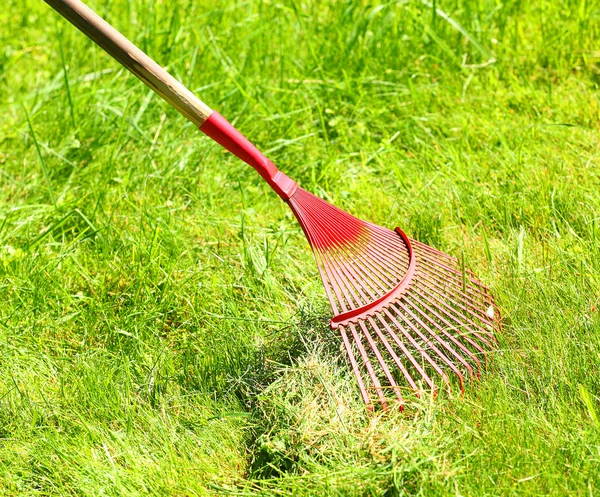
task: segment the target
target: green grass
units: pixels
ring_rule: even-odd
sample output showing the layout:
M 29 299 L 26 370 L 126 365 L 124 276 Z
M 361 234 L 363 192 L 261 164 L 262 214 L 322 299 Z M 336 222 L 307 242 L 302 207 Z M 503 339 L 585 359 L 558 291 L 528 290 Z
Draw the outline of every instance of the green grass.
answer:
M 327 328 L 327 304 L 309 248 L 290 211 L 247 166 L 221 150 L 39 0 L 7 0 L 0 13 L 0 492 L 7 496 L 250 495 L 600 495 L 600 187 L 599 158 L 600 4 L 596 1 L 415 0 L 376 4 L 355 1 L 93 0 L 88 3 L 237 126 L 304 187 L 360 217 L 391 227 L 399 225 L 414 237 L 467 260 L 497 296 L 505 321 L 499 349 L 482 381 L 469 384 L 465 395 L 412 401 L 402 415 L 366 415 L 335 335 Z

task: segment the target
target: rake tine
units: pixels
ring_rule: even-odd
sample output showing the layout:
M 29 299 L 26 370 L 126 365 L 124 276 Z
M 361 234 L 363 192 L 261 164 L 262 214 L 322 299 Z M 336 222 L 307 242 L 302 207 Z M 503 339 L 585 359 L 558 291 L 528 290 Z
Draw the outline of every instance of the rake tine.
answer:
M 351 283 L 353 279 L 343 278 L 339 273 L 334 260 L 331 260 L 327 252 L 324 253 L 317 248 L 314 251 L 319 266 L 321 263 L 324 267 L 325 273 L 327 276 L 331 275 L 334 279 L 327 278 L 338 298 L 338 302 L 342 302 L 345 300 L 349 305 L 353 305 L 352 300 L 359 305 L 361 301 L 348 285 L 344 282 L 350 281 Z M 319 244 L 323 244 L 324 240 L 318 231 L 315 231 L 316 235 L 316 240 Z M 346 311 L 348 307 L 342 306 L 342 310 Z M 351 300 L 349 294 L 353 295 Z M 343 300 L 341 297 L 340 292 L 343 296 Z M 306 212 L 310 212 L 309 208 Z M 324 283 L 327 280 L 323 279 Z
M 436 249 L 432 247 L 426 245 L 421 242 L 415 241 L 415 243 L 418 247 L 422 248 L 425 252 L 430 254 L 434 257 L 436 257 L 440 260 L 445 260 L 453 264 L 459 264 L 459 262 L 456 258 L 443 253 Z M 471 281 L 475 284 L 484 288 L 488 289 L 477 277 L 469 268 L 465 268 L 465 272 L 471 275 Z
M 398 309 L 397 305 L 400 305 L 400 302 L 396 302 L 396 304 L 389 307 L 394 310 L 394 311 L 398 317 L 404 321 L 414 333 L 418 335 L 442 360 L 459 378 L 461 391 L 464 391 L 464 379 L 462 374 L 453 362 L 429 339 Z
M 377 318 L 384 327 L 395 343 L 399 347 L 402 352 L 408 359 L 411 364 L 419 373 L 423 378 L 431 390 L 438 391 L 433 381 L 402 341 L 383 318 L 381 314 L 377 314 Z M 407 380 L 413 389 L 417 390 L 417 386 L 412 378 L 406 370 L 402 367 L 401 371 L 406 371 Z
M 329 280 L 324 272 L 319 253 L 315 247 L 315 239 L 311 231 L 307 228 L 308 224 L 302 211 L 294 212 L 308 240 L 310 245 L 313 249 L 313 253 L 317 263 L 317 267 L 330 303 L 333 313 L 338 315 L 340 311 L 337 304 L 343 302 L 343 300 L 337 292 L 335 299 L 331 293 L 331 286 L 325 283 Z M 343 305 L 341 305 L 342 311 L 346 311 L 348 309 Z
M 380 366 L 388 380 L 398 399 L 403 409 L 403 399 L 399 391 L 399 388 L 396 383 L 391 373 L 388 368 L 386 363 L 381 354 L 367 328 L 364 321 L 361 321 L 358 323 L 372 350 L 375 355 Z
M 441 316 L 433 309 L 428 305 L 424 303 L 417 297 L 417 293 L 413 292 L 412 297 L 417 303 L 426 309 L 428 313 L 432 315 L 449 327 L 449 329 L 459 331 L 461 337 L 485 356 L 487 351 L 469 337 L 464 335 L 457 327 Z M 451 334 L 447 330 L 443 328 L 425 312 L 420 311 L 422 315 L 426 318 L 446 336 L 460 347 L 474 359 L 481 367 L 481 364 L 475 355 Z
M 482 328 L 493 326 L 493 320 L 484 312 L 476 307 L 476 305 L 472 300 L 454 292 L 452 287 L 445 287 L 433 280 L 427 277 L 421 277 L 419 281 L 415 281 L 414 285 L 422 288 L 425 293 L 435 293 L 438 299 L 445 302 L 449 302 L 455 307 L 461 309 L 463 313 L 469 314 L 472 318 L 477 320 Z M 489 307 L 487 303 L 483 303 L 487 307 Z
M 356 265 L 356 264 L 361 268 L 363 273 L 367 276 L 367 272 L 370 268 L 372 276 L 364 281 L 368 282 L 369 278 L 379 289 L 377 296 L 384 295 L 389 289 L 394 287 L 399 281 L 390 279 L 385 272 L 382 271 L 386 268 L 374 266 L 368 259 L 367 262 L 361 262 L 367 267 L 362 267 L 360 264 L 353 261 L 348 261 L 349 264 Z M 371 284 L 372 290 L 376 290 Z M 381 283 L 385 283 L 384 287 Z M 371 298 L 375 298 L 374 294 Z M 365 303 L 369 303 L 368 299 Z M 402 270 L 405 271 L 406 267 Z
M 454 303 L 463 310 L 484 323 L 485 325 L 492 326 L 493 322 L 487 314 L 476 307 L 475 303 L 463 294 L 449 293 L 447 287 L 446 289 L 437 282 L 427 277 L 420 276 L 422 281 L 415 281 L 415 285 L 418 285 L 425 289 L 425 291 L 429 288 L 442 298 L 452 298 L 453 302 Z M 459 304 L 461 301 L 463 305 Z
M 474 375 L 472 367 L 464 357 L 463 357 L 443 339 L 436 333 L 417 316 L 413 313 L 407 305 L 401 301 L 397 301 L 396 305 L 401 307 L 406 312 L 443 347 L 461 363 L 467 370 L 472 377 Z M 407 303 L 412 308 L 422 313 L 420 310 L 411 305 L 408 301 Z M 477 359 L 473 356 L 472 358 L 478 363 Z M 467 355 L 472 355 L 468 350 L 467 351 Z M 425 315 L 424 315 L 426 319 L 431 320 Z M 459 348 L 462 344 L 458 344 Z
M 357 257 L 361 255 L 353 246 L 348 246 L 343 250 L 335 251 L 335 255 L 339 256 L 347 263 L 343 266 L 356 266 L 358 261 L 355 259 L 350 259 L 348 256 L 349 253 Z M 362 277 L 357 278 L 358 273 L 347 275 L 350 281 L 357 280 L 378 285 L 378 283 L 363 267 L 361 271 Z M 363 300 L 363 304 L 369 302 L 369 298 L 367 298 L 362 294 Z M 372 273 L 378 276 L 381 276 L 382 272 Z M 385 294 L 386 289 L 380 287 L 379 291 L 383 291 Z M 375 298 L 375 296 L 371 294 L 370 299 Z M 342 267 L 342 271 L 348 268 L 346 267 Z M 327 220 L 323 223 L 328 224 Z M 359 269 L 361 267 L 359 263 L 358 265 Z M 310 211 L 310 207 L 306 210 Z M 324 255 L 319 251 L 320 255 Z M 375 290 L 375 289 L 372 285 L 372 289 Z M 364 260 L 368 262 L 368 259 Z M 347 272 L 350 272 L 349 268 Z
M 411 344 L 442 378 L 447 387 L 449 392 L 451 392 L 451 387 L 450 382 L 446 374 L 439 366 L 429 355 L 426 351 L 406 330 L 386 308 L 383 312 L 401 332 Z M 390 306 L 390 308 L 396 310 L 394 306 Z M 400 314 L 399 317 L 404 318 Z
M 348 279 L 343 277 L 339 272 L 335 264 L 327 258 L 322 258 L 321 260 L 325 267 L 325 271 L 327 275 L 330 275 L 329 282 L 334 288 L 338 288 L 345 300 L 351 308 L 355 308 L 355 304 L 359 306 L 361 305 L 361 301 L 359 297 L 355 292 L 348 284 Z M 344 311 L 348 310 L 348 307 L 342 306 Z
M 460 323 L 462 318 L 456 316 L 456 311 L 445 302 L 437 297 L 434 289 L 432 294 L 428 295 L 435 300 L 439 305 L 441 309 L 445 310 L 447 314 L 453 317 L 453 319 Z M 470 319 L 468 318 L 463 318 L 466 322 L 474 327 L 481 332 L 487 335 L 491 333 L 489 331 L 484 329 Z M 484 337 L 480 335 L 478 331 L 472 330 L 471 329 L 471 333 L 480 340 L 490 347 L 493 347 L 488 340 Z M 460 307 L 464 309 L 461 305 Z
M 359 386 L 359 389 L 365 405 L 370 406 L 371 401 L 366 388 L 361 374 L 360 369 L 355 357 L 349 340 L 345 328 L 341 325 L 340 331 L 347 355 L 350 361 L 352 368 L 352 370 Z
M 478 287 L 474 284 L 468 285 L 463 289 L 463 283 L 461 278 L 455 277 L 452 273 L 444 272 L 438 269 L 434 263 L 430 265 L 424 265 L 423 272 L 429 274 L 433 277 L 437 276 L 442 278 L 446 283 L 450 283 L 467 298 L 473 299 L 473 293 L 477 298 L 482 296 L 487 297 L 487 294 L 480 292 L 476 292 L 472 289 Z M 489 300 L 488 304 L 492 304 L 492 300 Z
M 383 409 L 387 409 L 387 403 L 385 398 L 383 392 L 381 385 L 374 371 L 371 363 L 365 350 L 359 335 L 357 333 L 354 325 L 350 324 L 350 329 L 355 342 L 358 348 L 368 373 L 374 386 L 374 388 L 382 405 Z
M 444 283 L 445 287 L 441 287 L 452 295 L 459 293 L 462 299 L 471 304 L 475 310 L 484 312 L 479 306 L 482 302 L 491 305 L 491 301 L 486 298 L 487 296 L 469 284 L 463 291 L 462 281 L 454 277 L 450 274 L 437 270 L 435 267 L 431 266 L 421 270 L 423 278 L 428 280 L 440 288 L 440 280 Z
M 375 322 L 374 322 L 373 318 L 369 317 L 368 320 L 372 327 L 375 331 L 378 337 L 382 342 L 395 363 L 409 384 L 416 391 L 418 387 L 398 356 Z
M 368 282 L 368 280 L 361 279 L 356 277 L 358 275 L 351 268 L 349 263 L 345 263 L 340 266 L 341 271 L 346 276 L 345 280 L 349 282 L 352 288 L 354 295 L 359 294 L 361 298 L 359 301 L 362 303 L 368 302 L 373 299 L 377 298 L 374 287 L 370 289 L 366 287 L 361 288 L 361 287 L 355 283 L 355 281 Z M 368 292 L 369 296 L 365 295 L 364 291 Z M 345 259 L 344 262 L 348 262 Z
M 417 384 L 383 331 L 391 338 L 393 343 L 430 388 L 436 390 L 435 384 L 421 364 L 404 344 L 408 344 L 417 351 L 423 361 L 439 375 L 450 392 L 451 386 L 448 376 L 441 366 L 445 366 L 458 377 L 461 392 L 464 392 L 464 377 L 459 365 L 471 376 L 481 377 L 482 363 L 469 346 L 483 355 L 487 364 L 486 346 L 492 348 L 492 343 L 486 338 L 496 326 L 496 319 L 489 315 L 487 308 L 494 303 L 487 289 L 471 273 L 459 268 L 457 260 L 419 242 L 414 242 L 417 273 L 406 287 L 404 298 L 399 295 L 385 306 L 339 328 L 365 404 L 370 405 L 371 400 L 350 341 L 351 335 L 381 405 L 387 408 L 383 386 L 375 369 L 376 363 L 386 383 L 394 391 L 401 409 L 404 403 L 400 388 L 383 354 L 387 353 L 410 387 L 417 391 Z M 403 241 L 392 231 L 367 223 L 361 226 L 349 220 L 346 224 L 351 227 L 354 243 L 345 243 L 337 226 L 341 212 L 335 208 L 329 217 L 321 211 L 321 200 L 303 192 L 299 198 L 309 203 L 292 207 L 303 227 L 312 246 L 334 313 L 339 308 L 345 313 L 356 310 L 384 296 L 402 280 L 410 262 L 408 253 L 403 250 Z
M 369 274 L 368 270 L 361 266 L 361 263 L 348 258 L 344 253 L 340 253 L 341 257 L 348 266 L 358 266 L 357 268 L 362 274 L 361 279 L 369 284 L 372 290 L 376 292 L 378 295 L 382 295 L 386 293 L 390 286 L 395 284 L 398 282 L 393 282 L 385 278 L 388 284 L 387 286 L 380 286 L 381 282 L 374 277 L 375 275 L 381 279 L 384 278 L 385 273 L 377 272 L 375 271 L 375 267 L 371 266 L 371 273 Z M 376 296 L 370 292 L 373 300 Z M 369 303 L 369 298 L 364 301 Z M 367 267 L 371 264 L 366 263 Z M 375 288 L 377 285 L 378 289 Z

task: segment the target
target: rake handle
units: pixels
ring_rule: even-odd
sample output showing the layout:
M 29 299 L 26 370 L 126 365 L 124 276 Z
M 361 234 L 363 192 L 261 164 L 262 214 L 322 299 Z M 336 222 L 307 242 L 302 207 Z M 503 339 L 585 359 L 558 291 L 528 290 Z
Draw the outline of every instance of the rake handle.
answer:
M 80 0 L 43 0 L 121 64 L 193 123 L 200 127 L 208 118 L 213 111 L 209 107 L 130 41 Z
M 254 168 L 285 202 L 294 194 L 297 187 L 296 183 L 278 170 L 274 164 L 268 159 L 246 138 L 220 115 L 203 102 L 158 64 L 80 0 L 43 0 L 51 7 L 98 45 L 156 93 L 209 136 Z

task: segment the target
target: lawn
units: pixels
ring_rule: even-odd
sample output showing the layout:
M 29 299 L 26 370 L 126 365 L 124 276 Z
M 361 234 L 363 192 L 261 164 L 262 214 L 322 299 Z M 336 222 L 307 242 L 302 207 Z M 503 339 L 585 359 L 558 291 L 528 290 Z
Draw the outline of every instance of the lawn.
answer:
M 600 133 L 600 5 L 598 1 L 403 0 L 386 3 L 340 0 L 227 1 L 223 0 L 88 0 L 96 10 L 234 124 L 302 186 L 359 217 L 392 228 L 398 225 L 413 237 L 466 260 L 494 292 L 504 320 L 498 346 L 481 381 L 469 381 L 465 393 L 409 401 L 403 413 L 367 413 L 335 332 L 328 329 L 328 304 L 308 245 L 290 210 L 251 169 L 211 141 L 39 0 L 6 0 L 0 12 L 0 495 L 11 496 L 384 495 L 600 495 Z

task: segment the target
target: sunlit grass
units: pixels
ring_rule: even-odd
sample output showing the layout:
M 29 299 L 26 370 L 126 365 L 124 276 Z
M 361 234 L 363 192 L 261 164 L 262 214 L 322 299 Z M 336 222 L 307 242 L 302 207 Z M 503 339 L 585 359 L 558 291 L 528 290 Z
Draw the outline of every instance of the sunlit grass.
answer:
M 247 166 L 223 151 L 38 0 L 9 0 L 0 11 L 0 487 L 1 495 L 202 495 L 216 493 L 282 495 L 596 495 L 600 490 L 600 210 L 598 75 L 599 10 L 593 2 L 539 2 L 417 1 L 375 4 L 361 2 L 92 1 L 88 3 L 231 121 L 303 186 L 362 218 L 393 227 L 466 260 L 496 294 L 505 323 L 499 346 L 481 382 L 469 382 L 465 396 L 411 399 L 404 414 L 367 415 L 334 333 L 327 327 L 327 305 L 310 250 L 290 211 Z

